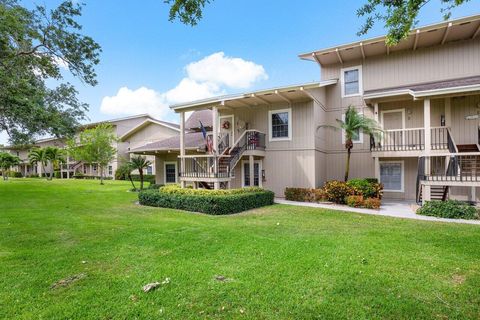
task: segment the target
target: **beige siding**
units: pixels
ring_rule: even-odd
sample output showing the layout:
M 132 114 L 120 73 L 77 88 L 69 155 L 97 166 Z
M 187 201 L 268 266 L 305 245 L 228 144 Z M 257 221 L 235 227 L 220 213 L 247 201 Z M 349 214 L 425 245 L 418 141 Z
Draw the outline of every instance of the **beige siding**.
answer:
M 478 134 L 479 120 L 465 120 L 465 116 L 478 114 L 480 109 L 480 95 L 473 96 L 457 97 L 451 99 L 452 127 L 452 133 L 456 143 L 459 144 L 467 144 L 478 143 Z
M 415 51 L 403 51 L 381 56 L 368 58 L 364 62 L 360 61 L 346 64 L 343 67 L 358 65 L 363 64 L 363 86 L 364 90 L 369 90 L 393 87 L 418 83 L 480 75 L 480 38 L 473 41 L 466 41 L 451 43 L 441 46 L 420 49 Z M 339 69 L 343 66 L 339 65 L 327 66 L 322 68 L 322 80 L 329 79 L 339 78 Z
M 349 178 L 357 178 L 374 177 L 374 160 L 369 152 L 361 151 L 357 151 L 354 149 L 351 156 Z M 339 152 L 331 153 L 326 156 L 326 180 L 341 180 L 343 181 L 345 173 L 346 166 L 346 162 L 347 156 L 345 151 Z

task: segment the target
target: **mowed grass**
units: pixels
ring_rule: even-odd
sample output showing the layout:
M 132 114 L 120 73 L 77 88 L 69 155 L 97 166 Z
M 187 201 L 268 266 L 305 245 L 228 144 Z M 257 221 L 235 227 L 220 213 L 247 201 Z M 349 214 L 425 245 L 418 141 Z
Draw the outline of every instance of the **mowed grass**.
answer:
M 11 179 L 7 182 L 0 181 L 0 317 L 12 319 L 264 319 L 480 319 L 480 226 L 475 226 L 406 220 L 281 205 L 277 205 L 236 215 L 218 217 L 135 205 L 136 194 L 127 192 L 129 183 L 107 181 L 105 186 L 100 186 L 97 181 L 83 181 Z M 67 286 L 53 289 L 51 284 L 79 273 L 86 276 Z M 161 281 L 168 277 L 170 282 L 149 293 L 142 292 L 142 286 L 150 282 Z M 227 281 L 215 280 L 218 275 L 226 277 Z

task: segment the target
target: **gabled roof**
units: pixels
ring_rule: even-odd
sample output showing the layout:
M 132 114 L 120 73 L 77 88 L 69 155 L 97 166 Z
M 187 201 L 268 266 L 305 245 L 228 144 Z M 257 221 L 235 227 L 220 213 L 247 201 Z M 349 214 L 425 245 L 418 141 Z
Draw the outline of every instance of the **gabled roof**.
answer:
M 101 124 L 106 123 L 114 124 L 114 123 L 127 120 L 140 118 L 145 117 L 152 119 L 154 119 L 153 117 L 148 114 L 138 114 L 140 115 L 136 115 L 119 118 L 112 119 L 94 122 L 81 125 L 80 124 L 80 128 L 89 128 L 97 126 Z
M 405 50 L 415 50 L 421 48 L 444 44 L 461 40 L 480 38 L 480 14 L 439 23 L 417 28 L 411 31 L 407 38 L 401 41 L 397 45 L 389 47 L 385 44 L 386 36 L 382 36 L 327 48 L 305 53 L 299 55 L 300 59 L 315 61 L 321 65 L 337 64 L 356 60 L 365 59 L 372 56 L 383 55 L 388 55 L 393 52 Z
M 448 94 L 452 94 L 460 92 L 462 93 L 467 92 L 480 91 L 480 76 L 472 76 L 474 77 L 469 77 L 430 82 L 422 83 L 411 85 L 387 88 L 383 89 L 369 90 L 364 92 L 364 99 L 371 99 L 405 95 L 410 95 L 416 98 L 420 98 L 428 96 Z
M 158 151 L 175 151 L 180 150 L 180 136 L 175 136 L 163 140 L 147 144 L 144 146 L 130 150 L 131 153 L 136 153 Z M 205 149 L 205 140 L 203 136 L 202 132 L 190 132 L 185 134 L 185 148 L 190 150 Z
M 212 121 L 212 114 L 211 110 L 207 109 L 203 109 L 205 110 L 200 110 L 194 111 L 186 121 L 185 124 L 185 128 L 188 130 L 196 130 L 200 129 L 200 122 L 202 123 L 204 127 L 208 128 L 213 126 Z
M 266 105 L 283 102 L 291 103 L 291 101 L 295 101 L 311 99 L 311 95 L 306 90 L 323 87 L 330 85 L 336 84 L 338 79 L 325 80 L 327 81 L 304 83 L 306 84 L 293 85 L 268 89 L 245 93 L 221 96 L 189 102 L 172 105 L 169 107 L 177 112 L 197 110 L 209 108 L 220 105 L 230 107 L 242 107 L 249 106 Z
M 119 139 L 122 141 L 130 136 L 135 133 L 139 131 L 147 126 L 151 124 L 155 124 L 180 132 L 180 129 L 178 124 L 157 120 L 156 120 L 149 118 L 144 121 L 131 129 L 122 135 Z

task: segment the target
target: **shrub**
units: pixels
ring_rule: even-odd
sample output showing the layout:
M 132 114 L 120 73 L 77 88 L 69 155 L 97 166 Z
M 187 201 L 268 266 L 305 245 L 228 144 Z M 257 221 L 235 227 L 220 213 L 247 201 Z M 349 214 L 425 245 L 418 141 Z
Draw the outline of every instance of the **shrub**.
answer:
M 165 185 L 161 184 L 153 184 L 151 183 L 148 187 L 148 189 L 152 189 L 157 190 Z
M 7 172 L 8 177 L 15 178 L 19 178 L 23 177 L 23 176 L 21 172 L 11 171 L 7 171 L 6 174 Z
M 73 176 L 74 179 L 82 179 L 86 176 L 82 173 L 80 171 L 79 173 L 75 173 Z
M 115 172 L 115 180 L 126 180 L 126 178 L 124 174 L 122 174 L 122 171 L 118 169 Z
M 155 184 L 155 175 L 148 175 L 144 174 L 143 176 L 144 178 L 144 182 L 149 182 L 151 184 Z M 140 176 L 137 174 L 132 174 L 131 176 L 133 181 L 140 181 Z
M 55 171 L 54 175 L 56 179 L 62 178 L 61 173 L 60 171 Z
M 285 191 L 285 198 L 286 200 L 295 201 L 306 202 L 310 202 L 312 197 L 311 192 L 312 194 L 312 189 L 306 188 L 286 188 Z
M 368 198 L 363 201 L 363 206 L 364 208 L 373 209 L 380 209 L 381 203 L 381 199 L 377 198 Z
M 364 205 L 364 199 L 362 195 L 351 195 L 346 197 L 346 203 L 348 206 L 357 208 L 365 206 Z
M 214 215 L 222 215 L 235 213 L 260 207 L 273 204 L 274 196 L 273 192 L 257 188 L 233 189 L 225 190 L 182 189 L 177 186 L 165 186 L 157 190 L 150 189 L 144 190 L 139 193 L 139 203 L 143 205 L 158 207 L 163 207 L 197 212 L 201 212 Z
M 340 181 L 332 180 L 333 181 L 329 181 L 325 184 L 324 189 L 326 196 L 327 200 L 336 203 L 341 204 L 345 204 L 346 198 L 347 196 L 351 195 L 355 194 L 354 193 L 353 189 L 344 182 Z
M 444 218 L 461 219 L 478 219 L 478 214 L 476 208 L 472 206 L 462 202 L 455 200 L 450 200 L 446 201 L 430 201 L 418 209 L 416 213 L 422 215 L 440 217 Z
M 33 173 L 28 176 L 31 178 L 39 178 L 39 175 L 35 173 Z
M 375 181 L 378 181 L 373 178 L 367 178 L 365 179 L 353 179 L 348 181 L 347 184 L 349 186 L 353 189 L 354 194 L 359 195 L 363 195 L 364 198 L 377 198 L 381 199 L 383 191 L 383 185 Z

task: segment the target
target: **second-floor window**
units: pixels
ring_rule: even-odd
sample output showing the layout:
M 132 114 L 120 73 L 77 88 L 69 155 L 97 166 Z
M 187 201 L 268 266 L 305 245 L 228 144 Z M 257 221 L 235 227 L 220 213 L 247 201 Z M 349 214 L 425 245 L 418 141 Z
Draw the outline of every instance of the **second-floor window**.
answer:
M 270 130 L 269 135 L 270 141 L 281 140 L 290 140 L 292 131 L 291 125 L 291 109 L 284 109 L 280 110 L 275 110 L 269 111 L 269 126 Z
M 356 96 L 362 94 L 362 70 L 360 65 L 355 67 L 341 69 L 341 75 L 342 95 L 343 97 Z

